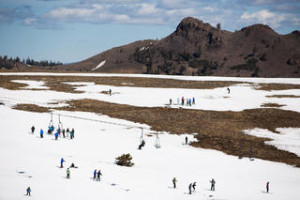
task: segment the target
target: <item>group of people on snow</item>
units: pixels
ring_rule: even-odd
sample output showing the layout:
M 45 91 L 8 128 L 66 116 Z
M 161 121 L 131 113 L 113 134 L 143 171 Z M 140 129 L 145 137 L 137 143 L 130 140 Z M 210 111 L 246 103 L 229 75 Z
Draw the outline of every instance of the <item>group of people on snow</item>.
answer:
M 74 139 L 75 131 L 73 127 L 71 131 L 70 130 L 68 127 L 66 130 L 59 127 L 55 133 L 54 132 L 55 140 L 58 140 L 58 137 L 62 135 L 63 138 L 70 137 L 70 139 Z M 54 130 L 54 126 L 52 125 L 51 124 L 48 128 L 48 134 L 52 134 Z M 40 129 L 40 137 L 43 138 L 44 134 L 44 133 L 43 129 Z M 31 133 L 34 134 L 35 130 L 35 126 L 32 126 L 31 129 Z

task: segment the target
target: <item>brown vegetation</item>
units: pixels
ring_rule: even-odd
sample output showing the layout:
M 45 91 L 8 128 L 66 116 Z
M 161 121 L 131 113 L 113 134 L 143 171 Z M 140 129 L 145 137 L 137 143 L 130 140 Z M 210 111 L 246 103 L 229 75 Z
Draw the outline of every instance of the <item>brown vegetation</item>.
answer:
M 283 104 L 271 103 L 265 103 L 260 106 L 262 107 L 278 107 L 287 106 Z
M 272 98 L 300 98 L 300 96 L 294 95 L 268 95 L 265 97 Z

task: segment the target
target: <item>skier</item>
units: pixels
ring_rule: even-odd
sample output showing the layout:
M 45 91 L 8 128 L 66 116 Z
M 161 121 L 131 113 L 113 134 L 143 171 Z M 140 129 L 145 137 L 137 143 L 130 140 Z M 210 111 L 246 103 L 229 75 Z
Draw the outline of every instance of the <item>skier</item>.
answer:
M 34 134 L 35 128 L 33 125 L 31 128 L 31 133 Z
M 66 133 L 67 133 L 67 137 L 69 137 L 69 128 L 67 128 Z
M 95 169 L 93 173 L 93 178 L 95 181 L 97 174 L 97 169 Z
M 70 133 L 70 138 L 73 139 L 74 137 L 74 129 L 73 127 Z
M 58 134 L 59 135 L 58 131 L 54 134 L 55 136 L 55 140 L 59 139 L 58 138 Z
M 188 137 L 186 135 L 185 139 L 185 143 L 187 146 L 188 142 Z
M 42 129 L 40 131 L 40 137 L 43 138 L 43 133 L 44 133 Z
M 70 172 L 69 168 L 67 168 L 66 173 L 67 174 L 66 177 L 67 178 L 69 179 L 70 177 Z
M 65 129 L 64 128 L 62 132 L 64 139 L 65 137 Z
M 228 86 L 227 88 L 228 94 L 230 94 L 230 90 Z
M 195 192 L 196 182 L 194 182 L 192 186 L 193 190 L 193 192 Z
M 102 175 L 100 169 L 97 174 L 97 181 L 100 181 L 100 176 Z
M 181 103 L 183 107 L 184 104 L 184 97 L 182 95 Z
M 191 106 L 191 99 L 189 97 L 189 106 Z
M 172 99 L 170 97 L 169 102 L 169 104 L 172 105 Z
M 29 186 L 26 190 L 27 193 L 25 194 L 28 196 L 30 196 L 31 190 L 31 188 Z
M 139 150 L 143 149 L 141 148 L 145 146 L 145 141 L 143 139 L 141 143 L 138 148 Z
M 175 177 L 172 179 L 173 184 L 173 188 L 176 188 L 176 184 L 177 180 Z
M 216 183 L 214 179 L 213 179 L 209 182 L 211 182 L 211 191 L 215 191 L 215 183 Z
M 111 97 L 112 92 L 111 88 L 110 90 L 109 88 L 109 94 Z
M 269 191 L 269 180 L 266 184 L 266 190 L 268 194 Z
M 60 168 L 63 168 L 63 164 L 65 161 L 62 157 L 60 163 L 61 164 Z
M 193 183 L 190 183 L 188 188 L 189 190 L 189 194 L 192 194 L 192 189 Z
M 79 167 L 74 165 L 76 164 L 73 163 L 72 163 L 69 168 L 77 168 Z
M 193 96 L 192 103 L 194 106 L 195 104 L 195 98 Z

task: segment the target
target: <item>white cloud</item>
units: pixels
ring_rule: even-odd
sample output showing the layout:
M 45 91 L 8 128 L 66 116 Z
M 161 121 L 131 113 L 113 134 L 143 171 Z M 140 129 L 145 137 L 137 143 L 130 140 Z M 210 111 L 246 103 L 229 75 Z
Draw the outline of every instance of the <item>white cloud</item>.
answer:
M 31 25 L 37 21 L 37 19 L 35 18 L 27 18 L 24 20 L 24 24 L 27 25 Z
M 241 15 L 241 20 L 245 22 L 252 23 L 258 23 L 267 24 L 274 28 L 278 28 L 281 24 L 281 22 L 285 20 L 286 18 L 284 14 L 278 14 L 271 12 L 267 10 L 261 10 L 250 14 L 246 12 Z
M 139 10 L 138 9 L 138 14 L 143 15 L 147 15 L 156 14 L 160 12 L 160 9 L 156 8 L 156 5 L 154 4 L 145 4 L 147 3 L 139 5 L 141 6 Z

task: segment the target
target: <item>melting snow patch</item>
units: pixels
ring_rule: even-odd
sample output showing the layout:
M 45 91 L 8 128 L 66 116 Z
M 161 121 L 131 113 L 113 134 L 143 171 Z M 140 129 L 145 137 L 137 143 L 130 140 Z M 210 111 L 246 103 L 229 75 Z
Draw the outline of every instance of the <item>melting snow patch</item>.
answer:
M 106 62 L 106 60 L 105 60 L 101 62 L 96 66 L 96 67 L 91 70 L 92 71 L 94 71 L 102 67 L 102 65 L 103 67 Z
M 254 128 L 256 129 L 246 130 L 244 132 L 245 134 L 252 135 L 257 137 L 273 139 L 271 141 L 267 141 L 266 144 L 272 145 L 278 148 L 279 149 L 287 151 L 294 153 L 298 156 L 300 157 L 300 128 L 277 128 L 276 131 L 280 132 L 280 134 L 271 132 L 271 131 L 264 129 Z
M 12 80 L 12 82 L 18 83 L 27 84 L 27 86 L 21 88 L 26 89 L 48 89 L 50 88 L 44 85 L 46 84 L 42 81 L 38 81 L 26 80 Z

